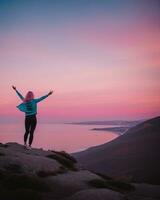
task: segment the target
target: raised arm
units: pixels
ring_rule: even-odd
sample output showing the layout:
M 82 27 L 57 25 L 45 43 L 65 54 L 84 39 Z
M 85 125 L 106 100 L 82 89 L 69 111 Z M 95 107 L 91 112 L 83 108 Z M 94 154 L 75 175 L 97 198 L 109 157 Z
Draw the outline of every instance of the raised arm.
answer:
M 20 92 L 19 93 L 15 86 L 12 86 L 12 87 L 16 92 L 18 96 L 19 96 L 21 100 L 24 100 L 24 98 Z
M 53 93 L 53 91 L 50 91 L 48 94 L 34 100 L 37 102 L 37 103 L 45 99 Z

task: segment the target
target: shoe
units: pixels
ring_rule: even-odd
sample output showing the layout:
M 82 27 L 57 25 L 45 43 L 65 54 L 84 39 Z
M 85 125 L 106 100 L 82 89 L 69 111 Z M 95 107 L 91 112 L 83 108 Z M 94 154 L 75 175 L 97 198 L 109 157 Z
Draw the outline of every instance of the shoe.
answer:
M 27 148 L 27 144 L 24 144 L 24 148 Z
M 28 149 L 30 149 L 31 151 L 32 148 L 30 144 L 27 148 Z

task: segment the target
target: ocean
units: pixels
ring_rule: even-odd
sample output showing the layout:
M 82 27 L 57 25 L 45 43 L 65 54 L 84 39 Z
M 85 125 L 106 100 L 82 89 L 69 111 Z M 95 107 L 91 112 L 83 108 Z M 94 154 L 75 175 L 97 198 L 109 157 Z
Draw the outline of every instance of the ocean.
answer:
M 33 142 L 32 147 L 41 148 L 48 150 L 65 151 L 71 153 L 79 151 L 81 151 L 90 147 L 99 145 L 110 141 L 114 139 L 119 136 L 115 132 L 105 131 L 93 131 L 89 130 L 98 126 L 96 125 L 84 125 L 62 124 L 50 124 L 38 123 L 34 134 L 34 138 Z M 16 142 L 22 144 L 23 144 L 23 138 L 25 130 L 24 128 L 24 124 L 11 124 L 13 123 L 8 124 L 4 123 L 6 124 L 0 124 L 0 142 L 3 143 L 12 142 Z M 107 125 L 103 126 L 101 124 L 100 128 L 107 127 L 112 127 Z

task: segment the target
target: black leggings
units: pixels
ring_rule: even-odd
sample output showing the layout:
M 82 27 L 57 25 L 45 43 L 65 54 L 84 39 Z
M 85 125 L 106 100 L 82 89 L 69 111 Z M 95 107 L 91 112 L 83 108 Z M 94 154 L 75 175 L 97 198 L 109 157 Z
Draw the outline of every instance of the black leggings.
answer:
M 37 121 L 36 115 L 29 115 L 31 116 L 26 116 L 25 119 L 25 130 L 24 139 L 24 143 L 26 144 L 28 136 L 29 134 L 29 145 L 30 145 L 32 144 L 34 131 L 36 127 Z

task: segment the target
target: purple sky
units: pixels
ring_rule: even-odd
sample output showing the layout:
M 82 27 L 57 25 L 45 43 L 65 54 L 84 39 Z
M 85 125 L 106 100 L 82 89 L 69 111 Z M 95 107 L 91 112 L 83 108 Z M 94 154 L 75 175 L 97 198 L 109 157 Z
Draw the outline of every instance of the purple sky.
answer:
M 24 94 L 29 90 L 34 91 L 36 97 L 46 94 L 51 89 L 55 90 L 55 94 L 39 105 L 39 114 L 41 119 L 47 121 L 79 120 L 124 119 L 134 119 L 147 118 L 159 115 L 160 107 L 160 3 L 156 0 L 151 1 L 147 0 L 114 0 L 110 1 L 94 0 L 65 1 L 37 0 L 32 1 L 16 0 L 0 0 L 0 67 L 1 71 L 0 76 L 1 83 L 0 88 L 1 91 L 0 96 L 0 121 L 7 121 L 21 118 L 22 114 L 16 108 L 20 101 L 11 89 L 11 84 L 16 85 L 19 90 Z

